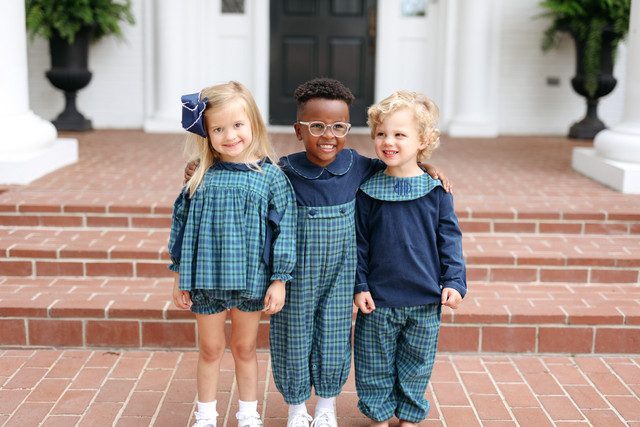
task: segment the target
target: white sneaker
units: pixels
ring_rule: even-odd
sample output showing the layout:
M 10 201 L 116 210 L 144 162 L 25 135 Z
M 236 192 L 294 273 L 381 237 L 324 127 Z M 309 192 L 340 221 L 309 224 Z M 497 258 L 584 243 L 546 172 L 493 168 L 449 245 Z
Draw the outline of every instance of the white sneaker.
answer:
M 238 421 L 238 427 L 262 427 L 263 424 L 258 413 L 256 411 L 254 414 L 248 415 L 239 412 L 235 414 Z
M 310 427 L 310 422 L 312 421 L 312 417 L 308 413 L 304 412 L 298 412 L 288 418 L 287 427 Z
M 321 409 L 316 412 L 315 418 L 312 422 L 311 427 L 338 427 L 336 416 L 334 411 L 325 409 Z

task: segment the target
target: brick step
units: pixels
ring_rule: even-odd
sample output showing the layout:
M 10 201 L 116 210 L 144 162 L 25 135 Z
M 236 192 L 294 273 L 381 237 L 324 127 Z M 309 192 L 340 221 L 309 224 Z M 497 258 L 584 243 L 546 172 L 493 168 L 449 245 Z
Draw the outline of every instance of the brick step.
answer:
M 114 203 L 92 194 L 93 203 L 80 202 L 61 204 L 47 192 L 41 195 L 33 191 L 29 196 L 29 202 L 19 198 L 14 202 L 0 201 L 0 227 L 42 227 L 168 229 L 171 223 L 172 202 L 175 195 L 155 194 L 156 198 L 145 200 L 144 195 L 135 205 Z M 583 234 L 640 235 L 640 213 L 626 210 L 609 212 L 588 210 L 584 211 L 576 210 L 559 211 L 553 208 L 546 210 L 528 210 L 520 211 L 511 206 L 489 209 L 459 203 L 456 210 L 463 233 L 527 233 L 550 234 Z M 165 200 L 163 204 L 157 199 Z
M 617 283 L 606 286 L 564 283 L 550 285 L 472 282 L 468 283 L 470 291 L 461 308 L 456 311 L 444 308 L 439 347 L 441 351 L 464 352 L 570 353 L 640 353 L 640 287 L 632 284 Z M 0 282 L 0 347 L 58 347 L 160 349 L 192 349 L 196 347 L 196 328 L 193 313 L 174 308 L 170 300 L 172 281 L 168 279 L 61 278 L 3 278 Z M 261 322 L 258 343 L 259 348 L 268 348 L 268 316 L 264 316 Z
M 638 283 L 640 275 L 640 239 L 627 235 L 534 235 L 465 233 L 463 239 L 468 279 L 480 281 L 540 282 L 611 283 Z M 169 277 L 170 273 L 166 267 L 169 262 L 167 246 L 168 230 L 147 230 L 113 229 L 95 230 L 63 228 L 0 228 L 0 276 L 26 276 L 131 277 Z
M 63 204 L 58 200 L 48 192 L 30 192 L 28 199 L 4 200 L 0 200 L 0 226 L 23 227 L 127 228 L 137 229 L 144 228 L 169 229 L 171 222 L 171 217 L 173 200 L 169 200 L 170 196 L 164 193 L 160 194 L 154 193 L 155 198 L 145 200 L 145 196 L 141 195 L 136 204 L 120 204 L 110 201 L 113 194 L 107 193 L 103 197 L 92 193 L 90 197 L 91 203 L 82 198 L 78 201 L 73 201 Z M 5 194 L 5 199 L 9 198 L 13 194 Z M 172 195 L 174 200 L 177 194 Z

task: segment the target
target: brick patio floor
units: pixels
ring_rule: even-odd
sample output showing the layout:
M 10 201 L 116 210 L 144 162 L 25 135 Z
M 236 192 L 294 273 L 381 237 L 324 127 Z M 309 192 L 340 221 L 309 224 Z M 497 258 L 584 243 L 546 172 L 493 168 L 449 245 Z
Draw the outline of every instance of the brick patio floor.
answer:
M 464 233 L 464 247 L 469 273 L 469 293 L 460 311 L 444 313 L 438 358 L 427 394 L 433 406 L 425 426 L 640 426 L 640 195 L 622 195 L 571 170 L 571 148 L 591 145 L 558 137 L 502 137 L 494 139 L 443 139 L 432 161 L 454 182 L 456 210 Z M 192 420 L 195 395 L 196 332 L 190 315 L 172 308 L 168 298 L 170 283 L 166 269 L 166 245 L 172 203 L 181 185 L 183 136 L 114 130 L 61 135 L 80 139 L 80 161 L 24 186 L 0 186 L 0 426 L 73 426 L 77 425 L 158 426 L 188 426 Z M 269 322 L 265 317 L 260 333 L 260 407 L 267 426 L 286 426 L 286 406 L 272 383 L 265 337 Z M 219 402 L 219 426 L 234 426 L 237 403 L 231 355 L 226 353 Z M 357 411 L 354 382 L 351 376 L 336 404 L 340 426 L 366 426 L 368 421 Z M 272 141 L 280 154 L 302 149 L 290 134 L 275 134 Z M 347 144 L 368 155 L 374 154 L 365 135 L 352 134 Z
M 470 354 L 439 354 L 426 396 L 433 406 L 427 419 L 420 426 L 599 426 L 640 426 L 640 357 L 582 356 L 533 356 Z M 0 426 L 148 426 L 188 426 L 193 413 L 196 388 L 194 376 L 197 352 L 75 350 L 30 350 L 0 350 Z M 263 414 L 266 427 L 286 426 L 287 407 L 271 381 L 268 353 L 262 351 L 259 355 L 260 377 L 259 411 Z M 230 354 L 225 354 L 218 401 L 219 426 L 236 426 L 237 393 L 233 380 L 233 362 Z M 352 376 L 336 401 L 340 427 L 368 426 L 368 422 L 357 410 L 354 382 Z M 313 398 L 308 410 L 313 411 Z

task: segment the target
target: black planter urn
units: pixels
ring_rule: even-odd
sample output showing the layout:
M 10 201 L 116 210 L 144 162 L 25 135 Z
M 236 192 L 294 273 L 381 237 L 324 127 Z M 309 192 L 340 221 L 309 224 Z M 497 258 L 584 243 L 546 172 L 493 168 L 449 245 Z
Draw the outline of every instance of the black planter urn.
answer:
M 576 139 L 593 139 L 597 133 L 605 129 L 605 124 L 598 118 L 597 111 L 598 103 L 600 98 L 608 94 L 615 88 L 617 81 L 613 75 L 613 33 L 605 28 L 602 33 L 601 43 L 600 64 L 600 69 L 597 75 L 597 89 L 593 95 L 589 94 L 585 87 L 586 78 L 585 78 L 583 58 L 584 45 L 584 41 L 576 37 L 572 34 L 575 44 L 576 50 L 576 75 L 571 81 L 574 91 L 580 95 L 586 98 L 587 111 L 585 117 L 571 126 L 568 137 Z
M 76 35 L 74 43 L 70 44 L 55 33 L 50 40 L 51 69 L 45 73 L 52 85 L 65 92 L 65 107 L 63 112 L 52 122 L 59 131 L 86 131 L 92 129 L 91 121 L 83 116 L 76 108 L 76 101 L 77 91 L 87 86 L 93 74 L 88 70 L 88 57 L 89 47 L 94 27 L 85 25 Z

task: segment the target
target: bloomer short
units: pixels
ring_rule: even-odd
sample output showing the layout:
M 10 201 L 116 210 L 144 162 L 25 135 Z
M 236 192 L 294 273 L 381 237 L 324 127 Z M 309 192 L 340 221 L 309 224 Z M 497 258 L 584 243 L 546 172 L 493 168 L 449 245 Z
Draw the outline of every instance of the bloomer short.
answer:
M 205 290 L 197 289 L 190 292 L 192 302 L 191 311 L 197 314 L 216 314 L 232 308 L 236 308 L 245 312 L 253 312 L 262 310 L 264 307 L 264 300 L 260 299 L 254 300 L 243 297 L 240 292 L 232 291 L 226 291 L 221 299 L 220 294 L 214 295 L 212 290 Z

